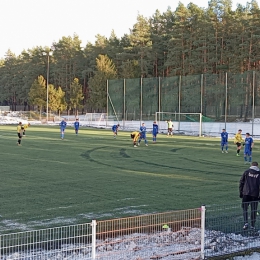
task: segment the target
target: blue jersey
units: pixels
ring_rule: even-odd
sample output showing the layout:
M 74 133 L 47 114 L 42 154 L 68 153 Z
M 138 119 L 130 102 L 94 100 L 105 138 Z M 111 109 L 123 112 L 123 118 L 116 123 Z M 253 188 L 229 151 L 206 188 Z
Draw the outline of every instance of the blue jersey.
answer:
M 228 142 L 228 133 L 226 132 L 222 132 L 221 135 L 221 143 L 224 144 Z
M 65 129 L 67 124 L 66 121 L 62 120 L 60 124 L 58 125 L 60 125 L 60 129 L 66 130 Z
M 153 131 L 152 129 L 153 135 L 159 134 L 158 133 L 158 125 L 157 124 L 153 124 Z
M 141 136 L 139 137 L 144 138 L 146 137 L 146 127 L 145 126 L 141 126 L 140 128 Z
M 228 141 L 228 133 L 226 132 L 222 132 L 221 135 L 221 143 L 227 143 Z
M 75 129 L 79 129 L 79 122 L 77 121 L 74 122 L 74 127 Z
M 112 131 L 115 132 L 117 132 L 118 126 L 119 125 L 113 125 L 112 127 Z
M 249 137 L 246 137 L 245 140 L 245 151 L 250 151 L 253 143 L 253 139 L 250 135 Z

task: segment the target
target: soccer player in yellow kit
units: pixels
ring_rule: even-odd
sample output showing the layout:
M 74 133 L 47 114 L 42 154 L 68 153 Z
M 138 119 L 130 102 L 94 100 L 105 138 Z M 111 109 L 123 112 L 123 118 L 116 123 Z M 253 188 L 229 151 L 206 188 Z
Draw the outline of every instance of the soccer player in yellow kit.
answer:
M 22 126 L 23 128 L 23 136 L 26 136 L 26 132 L 25 134 L 26 129 L 30 126 L 30 123 L 29 123 L 27 124 L 26 124 Z
M 242 134 L 241 135 L 242 131 L 243 130 L 239 129 L 237 134 L 235 135 L 234 142 L 237 146 L 237 156 L 241 156 L 239 154 L 241 149 L 242 141 L 243 141 Z
M 133 140 L 134 147 L 138 147 L 137 146 L 136 144 L 139 139 L 140 135 L 141 135 L 140 132 L 136 131 L 135 131 L 131 133 L 131 137 Z
M 171 119 L 167 121 L 166 121 L 168 126 L 168 130 L 167 137 L 169 136 L 173 136 L 173 131 L 172 133 L 173 129 L 173 121 L 172 123 Z
M 20 146 L 21 144 L 21 142 L 23 134 L 23 130 L 24 130 L 22 125 L 22 121 L 21 123 L 20 121 L 17 127 L 17 132 L 18 138 L 17 145 Z

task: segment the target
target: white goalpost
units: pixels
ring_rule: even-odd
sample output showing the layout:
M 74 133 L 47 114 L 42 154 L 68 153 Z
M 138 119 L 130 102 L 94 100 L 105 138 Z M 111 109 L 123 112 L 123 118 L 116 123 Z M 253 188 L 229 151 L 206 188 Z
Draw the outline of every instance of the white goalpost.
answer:
M 157 123 L 161 132 L 163 132 L 167 131 L 167 121 L 170 120 L 173 122 L 174 126 L 174 131 L 181 133 L 193 135 L 198 135 L 200 138 L 202 135 L 202 113 L 188 113 L 168 112 L 156 112 L 155 115 L 155 120 Z

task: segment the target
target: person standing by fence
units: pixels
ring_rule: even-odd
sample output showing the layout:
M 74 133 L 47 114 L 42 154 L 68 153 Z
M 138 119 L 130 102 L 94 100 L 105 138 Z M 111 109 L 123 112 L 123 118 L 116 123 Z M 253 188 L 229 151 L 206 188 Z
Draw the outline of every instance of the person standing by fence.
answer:
M 248 208 L 250 204 L 251 210 L 251 230 L 255 232 L 255 225 L 257 213 L 258 204 L 260 187 L 260 171 L 258 167 L 258 163 L 256 162 L 252 162 L 251 167 L 243 173 L 239 183 L 239 188 L 240 198 L 242 198 L 242 204 L 244 223 L 243 230 L 247 230 L 249 226 L 248 221 Z

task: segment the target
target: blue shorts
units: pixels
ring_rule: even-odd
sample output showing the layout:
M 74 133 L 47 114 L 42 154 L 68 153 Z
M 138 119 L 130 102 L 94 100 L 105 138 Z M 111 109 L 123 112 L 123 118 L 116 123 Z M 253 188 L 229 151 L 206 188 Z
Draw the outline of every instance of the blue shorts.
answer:
M 157 136 L 157 132 L 153 132 L 153 136 Z
M 253 155 L 252 154 L 252 150 L 248 149 L 246 149 L 244 150 L 244 154 L 245 154 L 249 156 Z
M 221 146 L 223 146 L 228 145 L 228 142 L 221 142 Z

